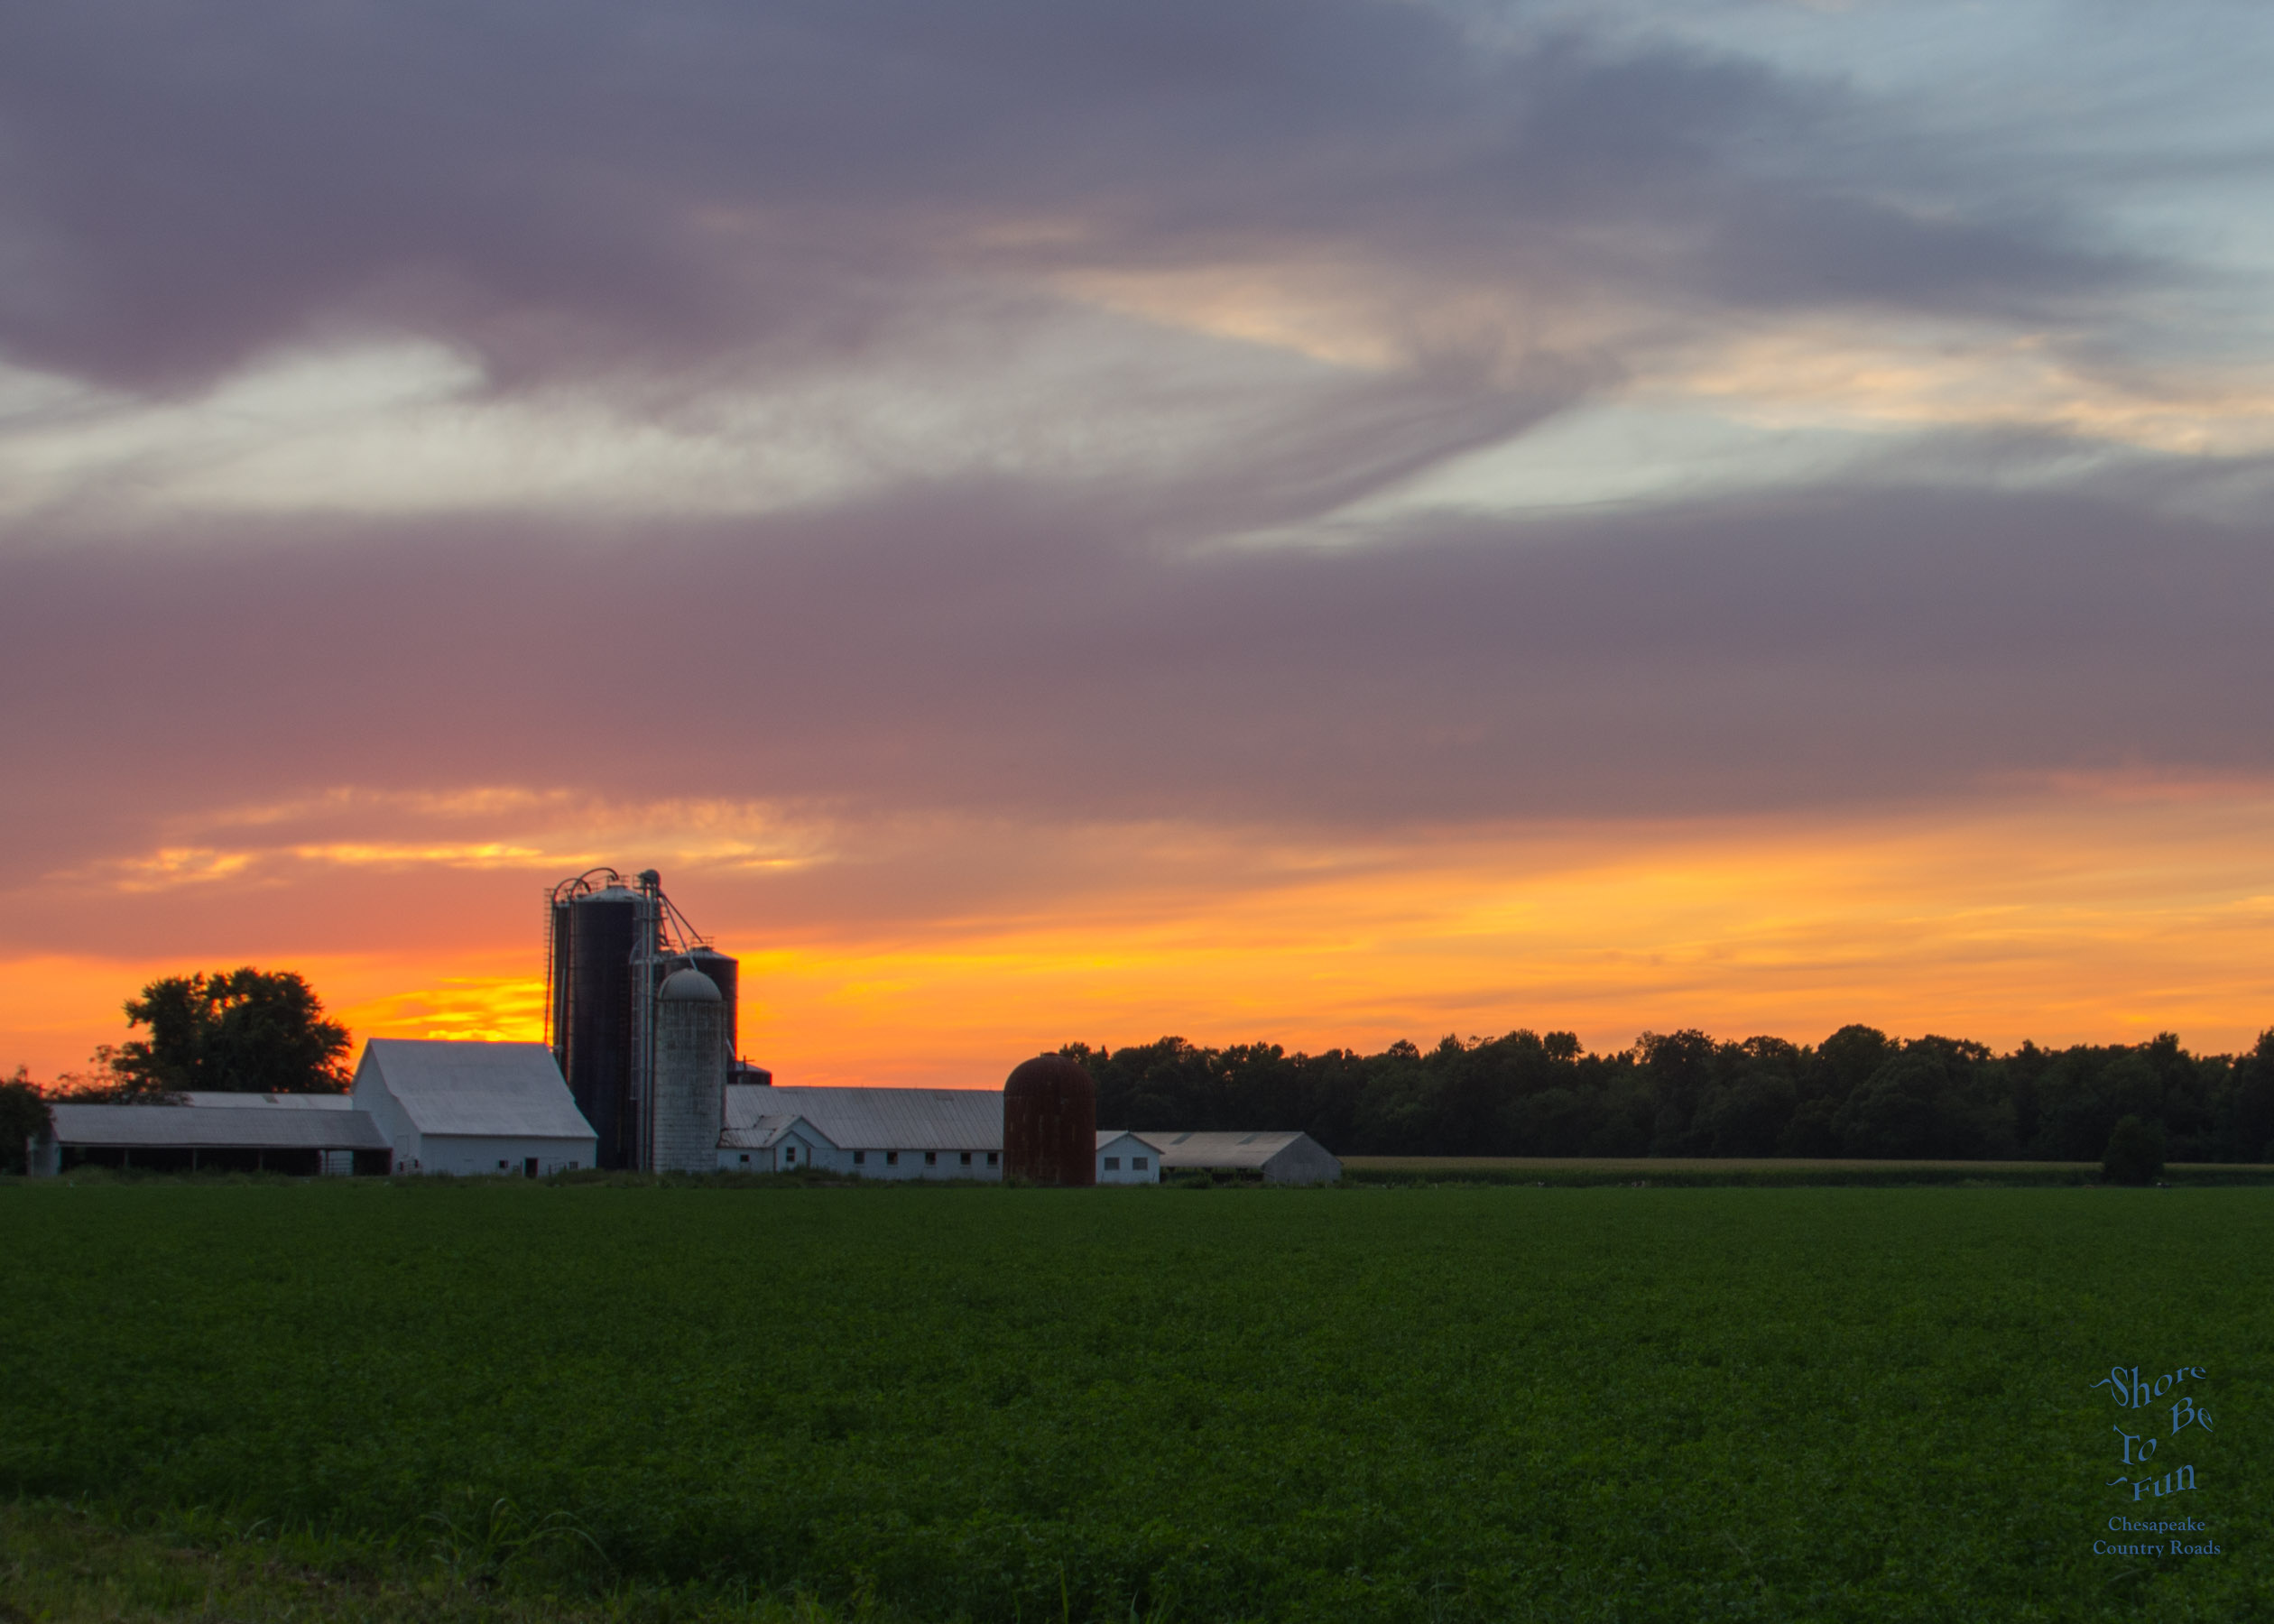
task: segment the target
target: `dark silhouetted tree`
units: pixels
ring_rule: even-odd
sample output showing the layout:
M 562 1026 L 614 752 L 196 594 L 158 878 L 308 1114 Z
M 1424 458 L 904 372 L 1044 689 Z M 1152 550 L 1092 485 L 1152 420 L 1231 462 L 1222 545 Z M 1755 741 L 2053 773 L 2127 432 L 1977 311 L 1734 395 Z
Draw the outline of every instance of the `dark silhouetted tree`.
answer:
M 27 1067 L 19 1066 L 13 1077 L 0 1081 L 0 1173 L 23 1173 L 26 1169 L 26 1153 L 29 1139 L 43 1130 L 49 1121 L 49 1103 L 37 1085 L 31 1081 Z
M 2164 1170 L 2165 1138 L 2161 1124 L 2145 1124 L 2138 1116 L 2126 1115 L 2114 1125 L 2103 1157 L 2103 1177 L 2110 1182 L 2144 1186 Z
M 351 1038 L 346 1027 L 324 1018 L 322 1001 L 296 972 L 263 972 L 248 966 L 229 972 L 163 978 L 151 983 L 124 1006 L 131 1026 L 148 1029 L 149 1036 L 121 1044 L 105 1057 L 122 1097 L 147 1099 L 193 1091 L 247 1093 L 340 1093 L 350 1082 L 343 1062 Z

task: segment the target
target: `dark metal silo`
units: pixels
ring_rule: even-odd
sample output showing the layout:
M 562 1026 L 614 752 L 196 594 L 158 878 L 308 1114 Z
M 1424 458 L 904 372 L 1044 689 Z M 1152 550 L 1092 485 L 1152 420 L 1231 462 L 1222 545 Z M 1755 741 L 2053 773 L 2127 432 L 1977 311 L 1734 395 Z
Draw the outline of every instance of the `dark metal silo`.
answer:
M 548 901 L 548 939 L 549 959 L 547 1037 L 564 1078 L 568 1076 L 573 954 L 573 901 L 557 889 Z
M 1095 1183 L 1096 1086 L 1085 1069 L 1074 1060 L 1048 1055 L 1021 1063 L 1009 1076 L 1003 1093 L 1004 1176 L 1039 1184 L 1088 1187 Z
M 739 1056 L 738 1006 L 738 961 L 705 945 L 695 948 L 681 961 L 706 975 L 717 987 L 725 1005 L 725 1016 L 729 1055 Z
M 605 1168 L 630 1167 L 636 1154 L 636 1125 L 632 1113 L 633 956 L 641 909 L 638 896 L 618 885 L 577 898 L 571 905 L 570 1006 L 567 1080 L 577 1104 L 596 1133 L 596 1160 Z

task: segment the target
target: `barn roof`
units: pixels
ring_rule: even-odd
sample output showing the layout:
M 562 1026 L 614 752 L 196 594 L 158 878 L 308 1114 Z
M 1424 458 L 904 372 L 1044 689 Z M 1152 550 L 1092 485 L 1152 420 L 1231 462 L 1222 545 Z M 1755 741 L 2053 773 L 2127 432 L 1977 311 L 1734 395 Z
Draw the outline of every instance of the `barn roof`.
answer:
M 421 1135 L 592 1140 L 596 1133 L 578 1111 L 549 1047 L 541 1043 L 393 1039 L 369 1039 L 358 1069 L 358 1084 L 370 1072 Z
M 1000 1150 L 1003 1145 L 1003 1094 L 1001 1090 L 973 1090 L 729 1085 L 726 1091 L 726 1132 L 732 1135 L 764 1116 L 795 1113 L 841 1149 L 894 1149 Z
M 1262 1167 L 1274 1157 L 1308 1136 L 1295 1130 L 1262 1130 L 1244 1132 L 1193 1131 L 1169 1133 L 1144 1131 L 1136 1136 L 1160 1151 L 1164 1170 L 1180 1167 Z
M 295 1110 L 348 1111 L 355 1109 L 353 1099 L 344 1093 L 276 1093 L 194 1091 L 175 1096 L 190 1105 L 200 1108 L 276 1108 Z
M 762 1149 L 772 1148 L 781 1138 L 794 1128 L 803 1128 L 809 1134 L 837 1149 L 826 1134 L 799 1115 L 791 1112 L 758 1115 L 743 1127 L 728 1126 L 721 1133 L 719 1144 L 722 1149 Z
M 86 1147 L 130 1148 L 384 1150 L 390 1143 L 371 1117 L 362 1111 L 240 1110 L 197 1105 L 133 1105 L 57 1103 L 51 1108 L 54 1137 L 61 1144 Z

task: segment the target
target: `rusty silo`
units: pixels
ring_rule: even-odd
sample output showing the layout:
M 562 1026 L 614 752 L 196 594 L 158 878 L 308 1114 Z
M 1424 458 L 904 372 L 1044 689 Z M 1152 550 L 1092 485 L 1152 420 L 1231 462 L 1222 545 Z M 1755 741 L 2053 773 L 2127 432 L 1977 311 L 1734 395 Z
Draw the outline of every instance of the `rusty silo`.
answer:
M 1003 1093 L 1004 1176 L 1052 1186 L 1089 1186 L 1095 1183 L 1096 1088 L 1086 1071 L 1075 1061 L 1058 1056 L 1046 1056 L 1022 1062 L 1009 1076 Z

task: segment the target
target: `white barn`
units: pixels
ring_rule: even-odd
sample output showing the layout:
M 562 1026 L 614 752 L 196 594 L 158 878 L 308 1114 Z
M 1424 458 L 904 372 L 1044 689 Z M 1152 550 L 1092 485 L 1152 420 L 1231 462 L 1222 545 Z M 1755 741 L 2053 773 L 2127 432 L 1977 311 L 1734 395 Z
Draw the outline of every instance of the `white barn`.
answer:
M 596 1134 L 576 1105 L 549 1047 L 541 1043 L 369 1039 L 359 1064 L 351 1093 L 356 1109 L 367 1112 L 393 1148 L 393 1169 L 397 1174 L 522 1175 L 530 1176 L 596 1167 Z
M 1116 1184 L 1158 1184 L 1160 1176 L 1158 1149 L 1132 1131 L 1101 1130 L 1096 1132 L 1096 1181 L 1099 1185 Z
M 1342 1176 L 1341 1162 L 1305 1133 L 1284 1130 L 1246 1132 L 1144 1133 L 1142 1137 L 1160 1152 L 1160 1174 L 1164 1177 L 1190 1173 L 1275 1184 L 1336 1183 Z
M 801 1164 L 871 1178 L 1000 1180 L 1003 1130 L 1002 1090 L 762 1086 L 728 1085 L 717 1164 L 723 1171 L 786 1171 L 786 1161 L 769 1167 L 761 1159 L 770 1149 L 796 1142 Z M 761 1144 L 771 1134 L 781 1139 Z

